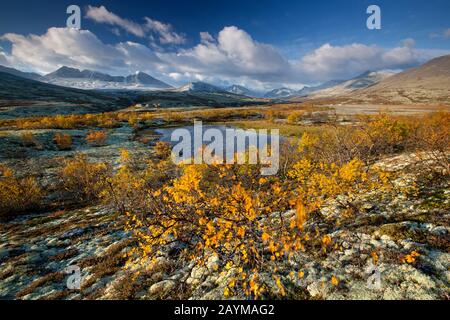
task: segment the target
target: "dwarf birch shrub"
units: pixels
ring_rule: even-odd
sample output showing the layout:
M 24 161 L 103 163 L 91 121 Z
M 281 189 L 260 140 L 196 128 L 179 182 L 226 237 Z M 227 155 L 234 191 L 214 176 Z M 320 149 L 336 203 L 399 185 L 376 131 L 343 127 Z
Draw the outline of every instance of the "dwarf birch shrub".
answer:
M 152 184 L 152 174 L 136 176 L 124 165 L 113 179 L 112 192 L 117 206 L 127 217 L 127 231 L 133 232 L 140 244 L 130 252 L 130 260 L 137 259 L 144 265 L 156 259 L 162 249 L 176 243 L 180 249 L 176 259 L 185 263 L 193 262 L 195 266 L 204 266 L 213 256 L 221 262 L 215 266 L 217 272 L 227 272 L 232 270 L 234 275 L 225 288 L 224 295 L 231 296 L 240 293 L 253 298 L 263 297 L 272 285 L 261 278 L 262 273 L 271 272 L 300 250 L 305 250 L 305 242 L 308 238 L 304 228 L 309 212 L 321 209 L 327 199 L 342 193 L 347 197 L 347 205 L 352 202 L 352 195 L 360 190 L 371 190 L 383 182 L 375 172 L 369 172 L 362 162 L 355 160 L 342 166 L 298 162 L 285 178 L 260 176 L 260 165 L 180 165 L 176 176 L 159 184 Z M 280 293 L 285 293 L 282 279 L 273 279 Z M 289 217 L 284 214 L 293 208 L 297 213 Z
M 75 199 L 82 202 L 89 202 L 99 199 L 103 191 L 106 187 L 106 179 L 110 173 L 110 169 L 106 163 L 96 163 L 88 161 L 85 155 L 81 154 L 76 154 L 74 158 L 72 159 L 65 160 L 63 166 L 59 172 L 59 177 L 61 181 L 63 189 Z
M 42 204 L 41 202 L 44 195 L 45 194 L 35 178 L 30 176 L 19 178 L 14 176 L 14 172 L 9 168 L 0 165 L 0 216 L 6 216 L 6 217 L 26 212 L 33 209 L 37 210 L 41 208 Z

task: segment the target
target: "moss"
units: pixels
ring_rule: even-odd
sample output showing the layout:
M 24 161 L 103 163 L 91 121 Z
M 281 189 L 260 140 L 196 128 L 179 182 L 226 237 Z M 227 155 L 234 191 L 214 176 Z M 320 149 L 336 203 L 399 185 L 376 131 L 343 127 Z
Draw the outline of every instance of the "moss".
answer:
M 443 189 L 434 190 L 431 192 L 423 193 L 422 192 L 421 197 L 425 199 L 422 202 L 418 207 L 420 209 L 428 210 L 437 209 L 450 209 L 449 198 L 445 193 L 446 189 L 442 188 Z
M 408 239 L 414 242 L 424 244 L 431 248 L 447 251 L 450 246 L 450 235 L 436 235 L 420 229 L 413 229 L 406 225 L 402 224 L 391 224 L 387 225 L 380 226 L 379 232 L 380 234 L 389 236 L 395 240 L 403 240 Z

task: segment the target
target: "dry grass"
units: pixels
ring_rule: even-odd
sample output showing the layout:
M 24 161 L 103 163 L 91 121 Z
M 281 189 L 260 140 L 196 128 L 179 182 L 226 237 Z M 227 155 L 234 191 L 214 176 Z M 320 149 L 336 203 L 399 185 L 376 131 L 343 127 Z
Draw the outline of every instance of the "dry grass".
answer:
M 25 297 L 27 295 L 32 293 L 37 289 L 51 282 L 62 281 L 67 276 L 63 273 L 59 272 L 55 272 L 46 275 L 34 281 L 27 287 L 20 291 L 16 294 L 16 298 L 20 299 L 21 298 Z

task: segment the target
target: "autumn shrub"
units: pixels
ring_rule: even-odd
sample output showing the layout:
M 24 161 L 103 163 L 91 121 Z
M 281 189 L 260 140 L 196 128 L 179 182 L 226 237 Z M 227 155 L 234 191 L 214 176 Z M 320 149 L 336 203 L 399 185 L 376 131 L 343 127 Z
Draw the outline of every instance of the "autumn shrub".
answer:
M 87 160 L 86 156 L 82 154 L 78 154 L 72 159 L 65 160 L 63 165 L 59 172 L 59 177 L 62 184 L 62 188 L 75 199 L 82 202 L 94 201 L 99 199 L 102 192 L 106 187 L 106 181 L 110 171 L 110 169 L 106 163 L 95 163 Z
M 111 198 L 119 210 L 128 217 L 126 230 L 134 232 L 140 244 L 130 252 L 130 259 L 138 259 L 144 265 L 156 258 L 161 249 L 171 244 L 178 244 L 181 249 L 177 258 L 185 263 L 193 262 L 193 266 L 203 266 L 212 259 L 220 261 L 215 267 L 218 272 L 227 272 L 232 269 L 234 273 L 223 293 L 226 297 L 241 293 L 253 298 L 263 297 L 271 286 L 259 276 L 276 268 L 287 259 L 292 258 L 294 253 L 305 248 L 305 236 L 304 227 L 310 212 L 321 209 L 327 200 L 341 193 L 346 206 L 352 206 L 355 193 L 371 190 L 381 184 L 382 177 L 377 171 L 369 171 L 362 162 L 355 160 L 343 166 L 306 163 L 297 163 L 285 178 L 279 176 L 261 177 L 259 165 L 179 165 L 175 175 L 156 184 L 150 169 L 147 175 L 136 175 L 124 166 L 112 180 Z M 284 291 L 283 280 L 273 279 L 281 295 Z M 297 210 L 293 216 L 284 215 L 291 209 Z
M 22 145 L 25 147 L 32 148 L 41 149 L 42 147 L 42 145 L 38 140 L 33 133 L 29 132 L 27 132 L 22 134 L 21 134 L 20 138 L 21 138 Z
M 140 158 L 136 159 L 129 150 L 122 149 L 120 153 L 120 158 L 121 164 L 115 174 L 106 179 L 105 188 L 101 190 L 100 196 L 106 204 L 114 204 L 123 214 L 128 210 L 141 213 L 146 211 L 148 191 L 153 189 L 157 189 L 162 187 L 177 175 L 178 169 L 169 158 L 144 161 Z M 144 162 L 144 168 L 142 168 L 142 162 Z
M 422 124 L 417 130 L 417 134 L 414 136 L 417 150 L 422 151 L 415 154 L 421 162 L 427 163 L 431 160 L 434 164 L 434 166 L 441 174 L 450 175 L 450 158 L 449 154 L 450 150 L 450 112 L 437 112 L 424 117 L 421 123 Z
M 106 145 L 106 143 L 108 136 L 106 132 L 104 131 L 89 131 L 86 137 L 86 142 L 96 147 L 100 147 Z
M 8 217 L 17 214 L 23 213 L 33 209 L 38 210 L 41 206 L 41 202 L 45 192 L 43 190 L 35 178 L 31 176 L 25 177 L 15 177 L 13 171 L 4 166 L 0 166 L 0 217 Z
M 159 141 L 158 141 L 155 146 L 154 149 L 155 155 L 160 159 L 166 159 L 170 157 L 172 152 L 172 148 L 170 143 Z
M 302 120 L 302 119 L 304 112 L 302 111 L 293 111 L 287 118 L 287 122 L 293 124 L 297 123 Z
M 72 140 L 72 136 L 69 134 L 63 134 L 59 133 L 54 136 L 54 141 L 56 144 L 59 150 L 71 150 L 73 141 Z

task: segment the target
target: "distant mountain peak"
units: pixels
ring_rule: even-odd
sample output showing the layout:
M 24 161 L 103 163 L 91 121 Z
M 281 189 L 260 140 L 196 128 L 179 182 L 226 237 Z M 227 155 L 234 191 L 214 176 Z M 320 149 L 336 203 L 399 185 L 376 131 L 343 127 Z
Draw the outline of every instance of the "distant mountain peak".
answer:
M 177 91 L 182 92 L 198 92 L 217 93 L 226 93 L 225 91 L 213 85 L 204 82 L 198 81 L 194 82 L 191 82 L 184 86 L 180 87 Z
M 257 96 L 257 94 L 246 87 L 241 85 L 240 85 L 235 84 L 230 86 L 225 89 L 226 91 L 234 94 L 241 95 L 249 96 L 250 97 Z
M 159 89 L 166 89 L 171 88 L 171 86 L 145 73 L 140 71 L 128 76 L 112 76 L 108 74 L 90 70 L 82 70 L 70 67 L 64 66 L 45 76 L 46 82 L 63 86 L 85 89 L 144 89 L 148 88 Z
M 267 93 L 266 93 L 265 97 L 268 98 L 285 98 L 292 97 L 298 95 L 298 91 L 290 88 L 285 87 L 281 87 L 273 90 Z

